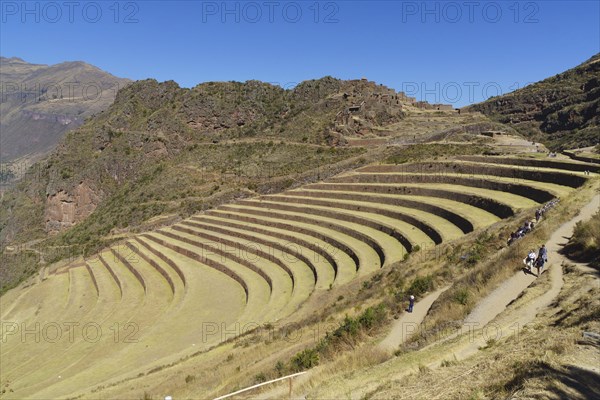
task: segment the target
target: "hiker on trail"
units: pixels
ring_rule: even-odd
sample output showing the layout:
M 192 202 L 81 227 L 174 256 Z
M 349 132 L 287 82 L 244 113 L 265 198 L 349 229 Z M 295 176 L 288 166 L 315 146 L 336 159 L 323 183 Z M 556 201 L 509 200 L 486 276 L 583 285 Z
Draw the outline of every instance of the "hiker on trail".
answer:
M 543 244 L 538 251 L 537 259 L 535 264 L 537 269 L 537 275 L 540 276 L 541 270 L 543 270 L 544 265 L 547 260 L 547 250 L 545 246 L 545 244 Z
M 543 243 L 538 252 L 538 256 L 539 258 L 543 258 L 544 262 L 547 262 L 547 249 Z
M 535 262 L 535 266 L 537 270 L 537 276 L 539 277 L 543 268 L 545 260 L 541 257 L 538 257 Z
M 526 265 L 529 272 L 531 272 L 531 269 L 536 259 L 536 255 L 534 251 L 535 250 L 530 250 L 530 251 L 527 257 L 523 260 L 525 265 Z
M 518 240 L 518 237 L 516 233 L 514 232 L 512 232 L 508 240 L 508 245 L 511 245 L 517 238 Z
M 409 306 L 407 311 L 412 314 L 413 310 L 415 299 L 414 295 L 411 295 L 409 299 Z

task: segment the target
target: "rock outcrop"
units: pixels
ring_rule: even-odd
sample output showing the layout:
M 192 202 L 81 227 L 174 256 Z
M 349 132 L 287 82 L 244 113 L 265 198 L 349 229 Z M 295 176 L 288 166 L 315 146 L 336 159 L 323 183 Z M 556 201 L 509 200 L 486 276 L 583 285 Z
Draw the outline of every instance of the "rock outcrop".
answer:
M 94 192 L 87 183 L 82 182 L 70 193 L 64 190 L 58 192 L 47 196 L 45 211 L 45 223 L 46 231 L 53 234 L 57 233 L 64 229 L 68 228 L 87 218 L 95 209 L 101 200 L 101 196 Z

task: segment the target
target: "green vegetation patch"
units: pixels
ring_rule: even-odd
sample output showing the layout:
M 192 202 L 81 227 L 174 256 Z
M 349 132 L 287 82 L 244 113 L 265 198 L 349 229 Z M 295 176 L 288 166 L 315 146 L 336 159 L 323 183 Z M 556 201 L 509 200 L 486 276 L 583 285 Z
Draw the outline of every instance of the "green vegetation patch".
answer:
M 592 266 L 596 268 L 600 268 L 600 211 L 593 215 L 591 219 L 587 221 L 581 221 L 576 224 L 573 235 L 564 249 L 564 251 L 569 257 L 582 262 L 588 262 Z

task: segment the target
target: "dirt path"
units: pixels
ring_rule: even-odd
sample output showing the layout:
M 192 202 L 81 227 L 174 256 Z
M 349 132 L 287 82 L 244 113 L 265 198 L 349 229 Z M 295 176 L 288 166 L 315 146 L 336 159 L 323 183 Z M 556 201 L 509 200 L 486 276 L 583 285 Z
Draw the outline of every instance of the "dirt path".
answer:
M 513 324 L 517 323 L 521 325 L 531 322 L 540 309 L 549 305 L 558 294 L 562 286 L 562 264 L 565 258 L 557 252 L 565 245 L 572 234 L 575 225 L 578 221 L 589 219 L 600 208 L 600 195 L 596 195 L 580 212 L 577 216 L 560 226 L 552 235 L 546 244 L 548 251 L 548 270 L 550 274 L 551 288 L 534 302 L 521 309 L 510 319 Z M 448 336 L 445 340 L 453 339 L 461 333 L 480 330 L 486 327 L 496 318 L 537 279 L 536 275 L 523 272 L 519 272 L 507 280 L 481 301 L 465 319 L 463 323 L 463 328 L 453 335 Z M 391 331 L 379 345 L 382 350 L 393 351 L 414 333 L 418 331 L 418 327 L 423 321 L 432 304 L 446 288 L 443 288 L 429 295 L 415 305 L 415 310 L 412 314 L 406 313 L 395 323 Z M 480 345 L 485 343 L 471 343 L 467 348 L 459 350 L 459 354 L 462 358 L 467 357 L 477 351 Z
M 431 293 L 419 301 L 415 303 L 412 313 L 405 312 L 393 325 L 391 330 L 385 338 L 378 344 L 378 348 L 384 351 L 393 352 L 403 343 L 414 334 L 418 333 L 419 326 L 423 321 L 435 300 L 446 290 L 451 286 L 447 286 Z M 278 387 L 260 395 L 260 398 L 268 399 L 271 398 L 284 397 L 286 388 Z M 302 377 L 297 379 L 298 382 L 308 381 L 310 377 L 310 370 L 309 373 Z M 293 399 L 306 399 L 306 394 L 298 394 Z
M 493 332 L 507 333 L 516 331 L 532 321 L 541 310 L 550 306 L 552 302 L 558 295 L 563 285 L 563 275 L 562 264 L 570 261 L 557 252 L 569 241 L 577 222 L 590 219 L 600 208 L 600 195 L 595 195 L 589 203 L 581 209 L 579 214 L 559 227 L 552 235 L 546 243 L 548 251 L 548 269 L 550 284 L 550 289 L 532 301 L 519 308 L 502 314 L 508 305 L 514 300 L 536 279 L 520 272 L 508 280 L 484 299 L 480 303 L 464 322 L 469 323 L 476 329 L 490 327 L 493 320 Z M 456 353 L 457 359 L 463 359 L 477 352 L 480 346 L 485 345 L 485 339 L 491 335 L 483 335 L 477 340 L 471 340 L 467 346 L 461 349 Z
M 426 366 L 433 369 L 439 367 L 441 361 L 454 358 L 464 359 L 478 352 L 481 347 L 485 346 L 488 339 L 498 333 L 503 337 L 515 334 L 527 324 L 531 323 L 539 312 L 545 308 L 550 307 L 559 294 L 563 284 L 562 273 L 562 264 L 567 260 L 556 251 L 566 244 L 577 222 L 588 219 L 600 208 L 600 195 L 596 195 L 580 212 L 577 216 L 562 225 L 554 232 L 546 243 L 549 258 L 548 269 L 542 276 L 545 282 L 538 287 L 534 287 L 526 301 L 515 301 L 537 278 L 520 272 L 509 279 L 481 301 L 479 305 L 467 318 L 466 322 L 478 323 L 473 333 L 459 338 L 453 343 L 446 338 L 420 350 Z M 377 365 L 350 376 L 332 377 L 330 382 L 320 387 L 311 394 L 331 398 L 342 395 L 347 398 L 360 399 L 380 386 L 382 381 L 399 378 L 404 375 L 415 372 L 414 368 L 405 368 L 393 359 L 389 362 Z
M 554 232 L 546 243 L 548 250 L 548 267 L 549 289 L 531 301 L 511 303 L 516 299 L 536 280 L 535 276 L 519 272 L 502 284 L 485 298 L 480 303 L 466 319 L 465 323 L 476 324 L 474 334 L 460 338 L 456 343 L 443 346 L 445 353 L 439 353 L 433 348 L 429 351 L 427 367 L 438 368 L 441 360 L 451 359 L 453 355 L 459 360 L 464 359 L 478 352 L 481 347 L 486 345 L 486 339 L 498 332 L 502 335 L 507 334 L 514 334 L 525 325 L 532 322 L 541 310 L 550 306 L 559 293 L 563 285 L 562 264 L 567 260 L 557 252 L 567 243 L 577 222 L 588 219 L 600 208 L 600 195 L 596 195 L 580 212 L 577 216 L 562 225 Z M 383 380 L 395 379 L 415 371 L 410 369 L 399 370 L 393 359 L 389 362 L 374 366 L 357 374 L 332 378 L 325 388 L 321 387 L 315 394 L 329 397 L 343 393 L 347 398 L 358 399 L 379 386 Z M 396 322 L 387 336 L 378 346 L 391 351 L 396 348 L 413 333 L 412 328 L 422 322 L 432 304 L 446 288 L 442 288 L 416 303 L 413 314 L 405 314 Z M 287 395 L 286 388 L 275 388 L 269 392 L 261 394 L 259 398 L 279 398 Z M 307 399 L 306 389 L 294 395 L 293 399 Z M 311 372 L 300 378 L 296 384 L 300 385 L 310 380 Z M 488 335 L 484 334 L 486 328 L 493 328 L 488 330 Z M 430 346 L 440 346 L 439 341 Z M 541 290 L 544 285 L 535 290 Z
M 391 352 L 395 351 L 398 347 L 419 330 L 419 326 L 423 321 L 432 305 L 443 292 L 449 288 L 449 285 L 428 295 L 418 302 L 416 302 L 412 313 L 405 312 L 397 321 L 395 321 L 389 334 L 379 343 L 378 347 L 383 350 Z

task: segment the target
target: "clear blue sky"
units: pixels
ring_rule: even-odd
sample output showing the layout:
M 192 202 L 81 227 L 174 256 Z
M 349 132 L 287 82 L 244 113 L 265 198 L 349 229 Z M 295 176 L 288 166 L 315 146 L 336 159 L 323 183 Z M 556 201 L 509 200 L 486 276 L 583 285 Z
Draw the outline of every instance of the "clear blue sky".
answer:
M 600 51 L 600 7 L 598 1 L 440 1 L 436 2 L 408 1 L 369 2 L 351 1 L 258 1 L 254 2 L 156 1 L 118 2 L 84 1 L 27 2 L 2 0 L 0 52 L 5 57 L 17 56 L 34 63 L 52 64 L 70 60 L 81 60 L 95 65 L 115 75 L 135 79 L 154 78 L 160 81 L 174 80 L 182 86 L 191 87 L 204 81 L 258 79 L 287 87 L 303 80 L 330 75 L 344 79 L 365 77 L 431 102 L 441 101 L 461 106 L 548 77 L 579 64 Z

